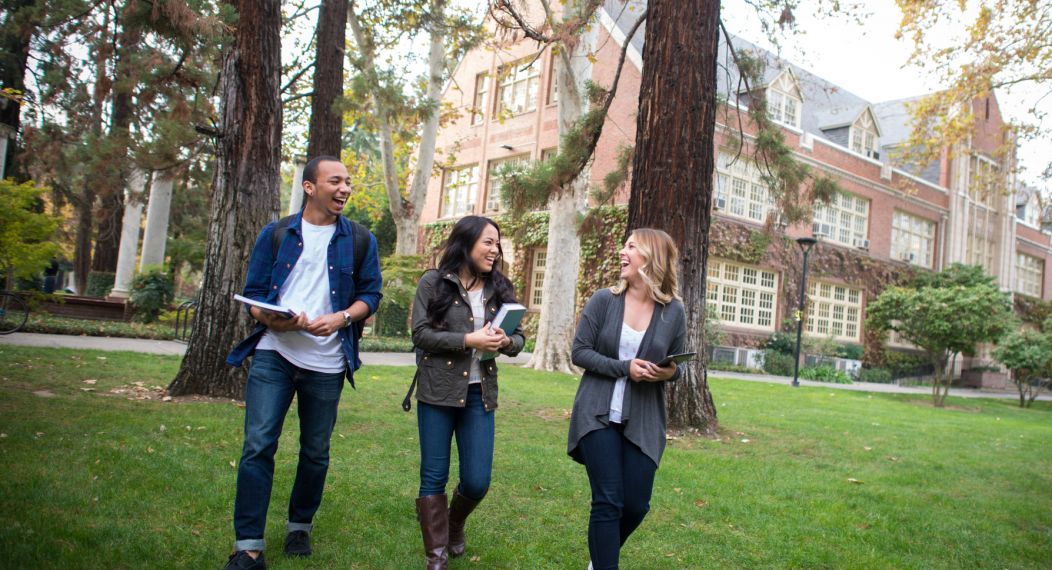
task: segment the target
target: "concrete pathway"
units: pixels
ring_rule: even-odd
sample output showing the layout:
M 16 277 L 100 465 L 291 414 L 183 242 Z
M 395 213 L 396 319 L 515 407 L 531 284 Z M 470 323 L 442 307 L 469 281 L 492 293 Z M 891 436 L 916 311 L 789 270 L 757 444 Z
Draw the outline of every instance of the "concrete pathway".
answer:
M 171 355 L 183 355 L 186 348 L 185 343 L 173 341 L 28 333 L 15 333 L 8 335 L 0 335 L 0 347 L 5 345 L 121 351 Z M 930 395 L 930 388 L 871 383 L 837 384 L 800 380 L 800 386 L 868 392 Z M 410 366 L 415 364 L 414 353 L 378 352 L 368 352 L 361 355 L 364 365 Z M 738 380 L 790 385 L 792 378 L 779 376 L 718 371 L 710 371 L 710 376 Z M 951 396 L 970 398 L 997 398 L 1018 400 L 1017 392 L 985 391 L 954 388 L 949 391 Z M 530 356 L 527 352 L 513 358 L 502 357 L 503 362 L 516 365 L 526 364 Z M 1052 394 L 1043 394 L 1037 399 L 1052 402 Z

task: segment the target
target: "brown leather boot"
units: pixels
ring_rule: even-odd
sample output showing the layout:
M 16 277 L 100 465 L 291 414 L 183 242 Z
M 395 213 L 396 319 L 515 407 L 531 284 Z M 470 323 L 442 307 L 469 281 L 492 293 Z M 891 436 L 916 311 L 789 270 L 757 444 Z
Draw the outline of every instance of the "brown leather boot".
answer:
M 480 502 L 468 498 L 460 494 L 458 490 L 455 490 L 449 509 L 449 555 L 453 557 L 457 557 L 464 554 L 466 547 L 466 539 L 464 531 L 466 520 L 467 518 Z
M 420 523 L 426 557 L 426 570 L 446 570 L 448 563 L 447 547 L 449 538 L 447 496 L 443 494 L 417 498 L 416 503 L 416 510 Z

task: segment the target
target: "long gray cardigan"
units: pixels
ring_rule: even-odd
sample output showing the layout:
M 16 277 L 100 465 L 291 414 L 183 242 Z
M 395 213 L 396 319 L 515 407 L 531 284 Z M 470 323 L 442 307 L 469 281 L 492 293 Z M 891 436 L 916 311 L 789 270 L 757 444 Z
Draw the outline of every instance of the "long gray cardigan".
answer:
M 581 439 L 590 432 L 607 427 L 611 396 L 616 380 L 629 375 L 629 360 L 619 360 L 619 346 L 625 303 L 624 295 L 614 295 L 610 289 L 602 289 L 594 294 L 583 309 L 573 343 L 572 362 L 585 370 L 574 401 L 569 430 L 568 453 L 574 460 L 583 463 L 578 446 Z M 666 442 L 665 382 L 637 382 L 630 379 L 626 384 L 622 420 L 625 436 L 658 465 Z M 636 357 L 656 363 L 669 354 L 683 353 L 686 333 L 686 318 L 682 303 L 676 299 L 666 304 L 655 304 L 654 311 Z M 670 381 L 678 379 L 682 372 L 678 369 Z

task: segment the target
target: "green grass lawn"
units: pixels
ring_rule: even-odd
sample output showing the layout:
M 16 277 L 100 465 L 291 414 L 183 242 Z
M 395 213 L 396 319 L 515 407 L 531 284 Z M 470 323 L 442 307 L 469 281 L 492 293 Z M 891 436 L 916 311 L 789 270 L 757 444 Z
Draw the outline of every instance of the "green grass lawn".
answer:
M 1052 406 L 1044 401 L 1022 411 L 1012 401 L 948 399 L 949 409 L 932 409 L 926 397 L 861 393 L 714 379 L 711 384 L 724 432 L 718 441 L 687 436 L 672 441 L 658 474 L 650 515 L 623 550 L 624 568 L 1047 568 L 1052 559 Z M 162 402 L 150 388 L 165 385 L 178 368 L 177 358 L 138 354 L 2 347 L 0 353 L 0 558 L 9 568 L 220 568 L 232 546 L 232 508 L 243 411 L 232 401 Z M 412 369 L 369 366 L 358 373 L 358 391 L 344 390 L 324 503 L 315 521 L 315 556 L 308 561 L 286 560 L 281 553 L 285 510 L 295 469 L 297 422 L 291 411 L 278 461 L 268 532 L 268 563 L 274 568 L 415 568 L 422 565 L 421 541 L 413 509 L 418 469 L 415 416 L 399 409 Z M 565 455 L 566 433 L 576 378 L 508 369 L 503 373 L 493 485 L 488 497 L 468 523 L 469 555 L 451 562 L 451 568 L 586 568 L 588 561 L 585 537 L 590 496 L 584 470 Z

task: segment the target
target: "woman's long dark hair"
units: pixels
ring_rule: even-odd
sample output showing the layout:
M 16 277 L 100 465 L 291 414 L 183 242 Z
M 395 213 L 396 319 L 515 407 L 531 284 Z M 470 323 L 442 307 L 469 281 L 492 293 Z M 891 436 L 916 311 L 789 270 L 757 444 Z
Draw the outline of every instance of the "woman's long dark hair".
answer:
M 471 215 L 461 218 L 453 227 L 446 241 L 437 270 L 443 275 L 450 274 L 459 275 L 462 268 L 467 268 L 472 276 L 471 282 L 464 285 L 469 290 L 480 280 L 487 281 L 492 284 L 497 299 L 502 303 L 515 302 L 514 288 L 509 280 L 498 270 L 504 257 L 500 242 L 500 228 L 491 218 Z M 445 315 L 455 299 L 460 297 L 459 287 L 443 278 L 427 309 L 428 318 L 433 328 L 446 329 Z M 498 232 L 498 253 L 490 273 L 480 273 L 471 259 L 471 252 L 485 228 L 491 224 Z

